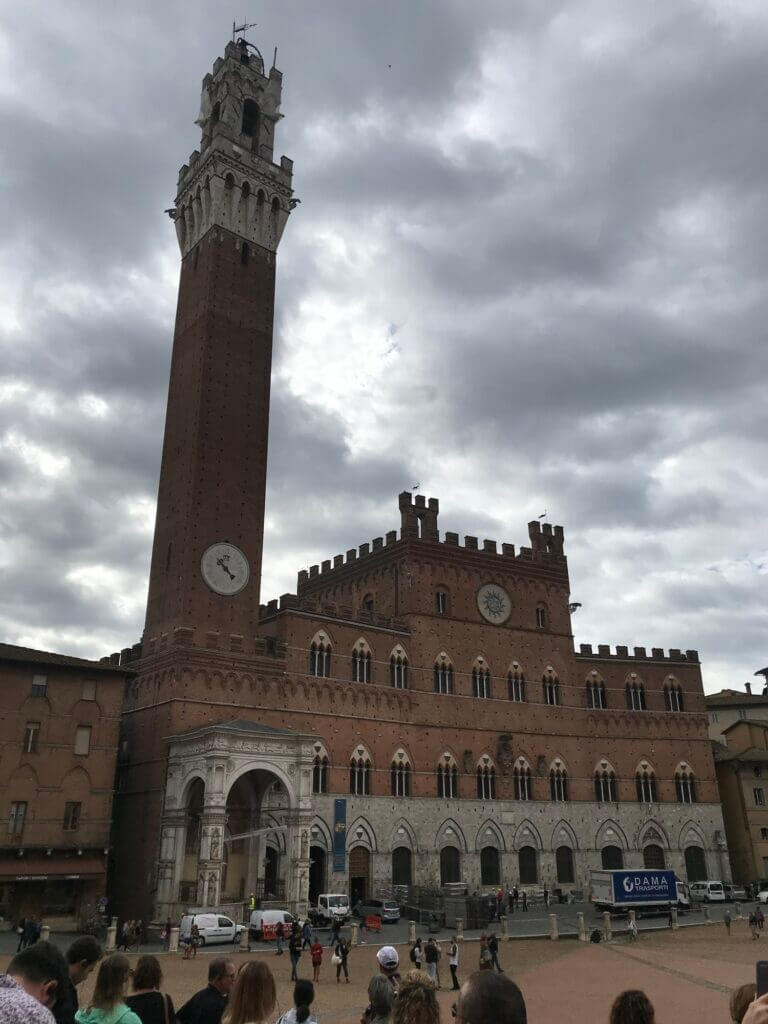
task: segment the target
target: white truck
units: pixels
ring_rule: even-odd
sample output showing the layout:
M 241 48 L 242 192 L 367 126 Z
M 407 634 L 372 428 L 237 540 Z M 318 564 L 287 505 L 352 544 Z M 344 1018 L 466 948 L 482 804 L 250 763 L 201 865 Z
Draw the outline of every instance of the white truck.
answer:
M 594 870 L 590 871 L 591 901 L 597 909 L 614 913 L 625 913 L 632 909 L 639 913 L 644 910 L 662 912 L 675 905 L 680 911 L 690 909 L 690 901 L 685 886 L 671 870 L 636 869 L 632 870 Z
M 318 894 L 316 905 L 309 907 L 308 914 L 311 923 L 317 927 L 330 926 L 334 920 L 343 925 L 350 916 L 349 898 L 346 894 L 330 893 Z

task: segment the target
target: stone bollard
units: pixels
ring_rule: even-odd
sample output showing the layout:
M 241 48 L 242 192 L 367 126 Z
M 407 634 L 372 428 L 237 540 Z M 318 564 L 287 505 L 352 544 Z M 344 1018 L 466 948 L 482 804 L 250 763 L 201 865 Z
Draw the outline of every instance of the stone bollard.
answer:
M 734 907 L 734 917 L 737 919 L 742 919 L 742 908 L 740 903 L 736 903 Z
M 635 922 L 636 922 L 636 913 L 634 910 L 630 909 L 628 913 L 628 923 Z
M 179 948 L 179 940 L 180 928 L 177 926 L 173 926 L 170 931 L 168 950 L 169 953 L 177 953 Z
M 503 938 L 508 938 L 508 919 L 504 914 L 499 918 L 501 926 L 501 933 Z
M 705 924 L 710 925 L 712 924 L 709 907 L 706 904 L 702 907 Z
M 412 946 L 416 941 L 416 922 L 412 920 L 409 922 L 408 941 Z
M 577 912 L 578 934 L 579 941 L 586 942 L 588 937 L 587 936 L 584 916 L 584 912 Z
M 463 919 L 457 918 L 455 928 L 456 926 L 456 933 L 457 941 L 463 941 L 464 937 L 463 931 L 464 923 Z M 414 939 L 415 942 L 415 936 Z
M 359 945 L 359 922 L 355 919 L 351 924 L 351 945 L 355 946 Z
M 240 933 L 239 949 L 241 953 L 246 953 L 250 952 L 249 937 L 249 931 L 248 927 L 244 927 Z
M 116 938 L 117 928 L 115 924 L 111 924 L 107 929 L 105 945 L 105 952 L 110 953 L 116 951 Z
M 50 941 L 50 927 L 46 924 L 41 925 L 40 937 L 40 941 Z
M 678 917 L 678 910 L 676 906 L 671 906 L 671 916 L 672 922 L 671 926 L 673 930 L 677 930 L 679 928 Z
M 611 917 L 609 912 L 605 911 L 603 914 L 603 919 L 604 925 L 603 929 L 605 941 L 612 941 L 612 930 Z
M 549 927 L 550 939 L 554 941 L 559 939 L 558 921 L 557 916 L 555 913 L 549 915 Z
M 118 920 L 117 916 L 113 916 L 111 919 L 110 923 L 113 927 L 117 928 Z

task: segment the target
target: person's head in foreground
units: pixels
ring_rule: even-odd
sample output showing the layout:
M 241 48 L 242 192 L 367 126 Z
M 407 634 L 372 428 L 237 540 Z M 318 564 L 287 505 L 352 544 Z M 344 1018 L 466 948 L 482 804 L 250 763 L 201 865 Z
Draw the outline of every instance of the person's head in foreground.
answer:
M 161 967 L 158 958 L 152 955 L 143 955 L 138 959 L 133 978 L 133 988 L 135 992 L 151 990 L 159 990 L 162 984 L 163 977 Z
M 235 969 L 233 961 L 223 958 L 214 958 L 209 965 L 208 976 L 208 984 L 215 989 L 223 996 L 228 996 L 232 990 L 235 980 Z
M 395 1001 L 391 1024 L 440 1024 L 440 1014 L 436 996 L 436 990 L 435 985 L 427 975 L 419 970 L 410 970 L 400 987 L 399 993 Z
M 729 1005 L 731 1019 L 734 1024 L 741 1024 L 748 1008 L 750 1003 L 755 999 L 756 993 L 756 986 L 754 982 L 742 984 L 731 993 Z
M 45 1007 L 52 1008 L 57 1000 L 66 996 L 66 988 L 68 975 L 66 962 L 59 949 L 49 942 L 37 942 L 14 956 L 7 970 L 7 974 L 31 996 Z
M 261 1024 L 271 1018 L 276 1002 L 276 989 L 272 972 L 264 961 L 255 960 L 247 963 L 240 969 L 230 995 L 228 1005 L 222 1018 L 222 1024 Z
M 311 981 L 304 979 L 300 979 L 295 984 L 293 994 L 293 999 L 295 1010 L 295 1017 L 297 1024 L 301 1024 L 309 1018 L 310 1014 L 310 1006 L 314 999 L 315 993 L 314 985 Z
M 103 955 L 102 948 L 95 938 L 91 936 L 82 936 L 74 941 L 68 948 L 66 955 L 69 976 L 73 985 L 78 985 L 87 979 Z
M 610 1012 L 610 1024 L 655 1024 L 655 1016 L 653 1006 L 645 993 L 639 990 L 627 990 L 616 997 Z
M 102 960 L 97 975 L 93 994 L 89 1003 L 89 1009 L 96 1009 L 109 1012 L 125 1001 L 128 985 L 131 974 L 131 968 L 128 958 L 120 953 L 116 953 Z
M 368 986 L 368 997 L 373 1019 L 388 1018 L 391 1014 L 395 999 L 394 989 L 388 977 L 378 974 L 371 979 Z
M 455 1008 L 455 1024 L 527 1024 L 527 1016 L 525 1002 L 518 986 L 504 974 L 480 971 L 472 973 L 460 988 Z
M 396 949 L 391 946 L 383 946 L 377 953 L 377 961 L 381 973 L 389 977 L 397 973 L 399 965 L 399 955 Z

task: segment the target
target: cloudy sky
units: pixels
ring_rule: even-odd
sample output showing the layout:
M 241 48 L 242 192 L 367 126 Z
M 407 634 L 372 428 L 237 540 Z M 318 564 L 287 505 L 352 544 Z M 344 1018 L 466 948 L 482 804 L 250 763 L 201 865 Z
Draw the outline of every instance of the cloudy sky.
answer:
M 297 207 L 280 246 L 264 599 L 295 589 L 295 571 L 398 526 L 396 493 L 415 484 L 441 500 L 441 529 L 524 544 L 527 521 L 543 512 L 566 530 L 577 641 L 699 649 L 707 690 L 740 685 L 768 662 L 767 372 L 768 154 L 768 7 L 763 0 L 581 0 L 574 2 L 258 0 L 251 37 L 284 73 L 283 114 L 275 150 L 294 158 Z M 229 9 L 201 0 L 48 3 L 1 0 L 0 21 L 3 216 L 0 227 L 0 636 L 7 641 L 95 657 L 135 642 L 143 622 L 179 260 L 173 227 L 162 211 L 172 203 L 178 169 L 196 146 L 200 82 L 230 35 Z

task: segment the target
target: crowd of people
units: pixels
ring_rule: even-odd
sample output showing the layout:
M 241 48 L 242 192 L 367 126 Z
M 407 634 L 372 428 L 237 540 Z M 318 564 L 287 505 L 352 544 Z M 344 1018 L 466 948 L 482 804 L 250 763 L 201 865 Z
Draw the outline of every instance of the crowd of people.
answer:
M 316 969 L 313 981 L 297 978 L 298 960 L 292 961 L 293 1005 L 281 1014 L 277 1010 L 276 981 L 266 959 L 247 960 L 237 970 L 229 957 L 211 958 L 208 968 L 208 984 L 177 1009 L 165 991 L 160 961 L 153 955 L 140 956 L 134 969 L 121 951 L 104 958 L 99 943 L 92 936 L 74 940 L 65 956 L 51 941 L 36 941 L 17 952 L 4 975 L 0 975 L 0 1024 L 317 1024 L 312 1008 L 319 975 Z M 431 938 L 423 945 L 420 940 L 410 949 L 412 967 L 403 977 L 398 952 L 391 946 L 383 946 L 376 953 L 378 972 L 367 985 L 368 1003 L 360 1018 L 360 1024 L 441 1024 L 437 943 Z M 527 1012 L 522 990 L 501 969 L 496 955 L 490 969 L 478 969 L 459 985 L 455 968 L 458 968 L 458 947 L 455 938 L 451 941 L 451 975 L 456 998 L 450 1010 L 454 1024 L 527 1024 Z M 608 1024 L 655 1024 L 655 1011 L 646 994 L 636 989 L 623 992 L 614 1000 Z M 755 985 L 744 985 L 731 994 L 730 1011 L 733 1024 L 768 1024 L 768 996 L 756 997 Z M 79 1005 L 78 988 L 97 969 L 92 996 L 83 1007 Z M 346 958 L 335 952 L 337 981 L 343 968 L 347 980 Z M 298 956 L 302 955 L 300 931 L 294 947 L 298 944 Z M 310 954 L 322 943 L 311 941 Z

